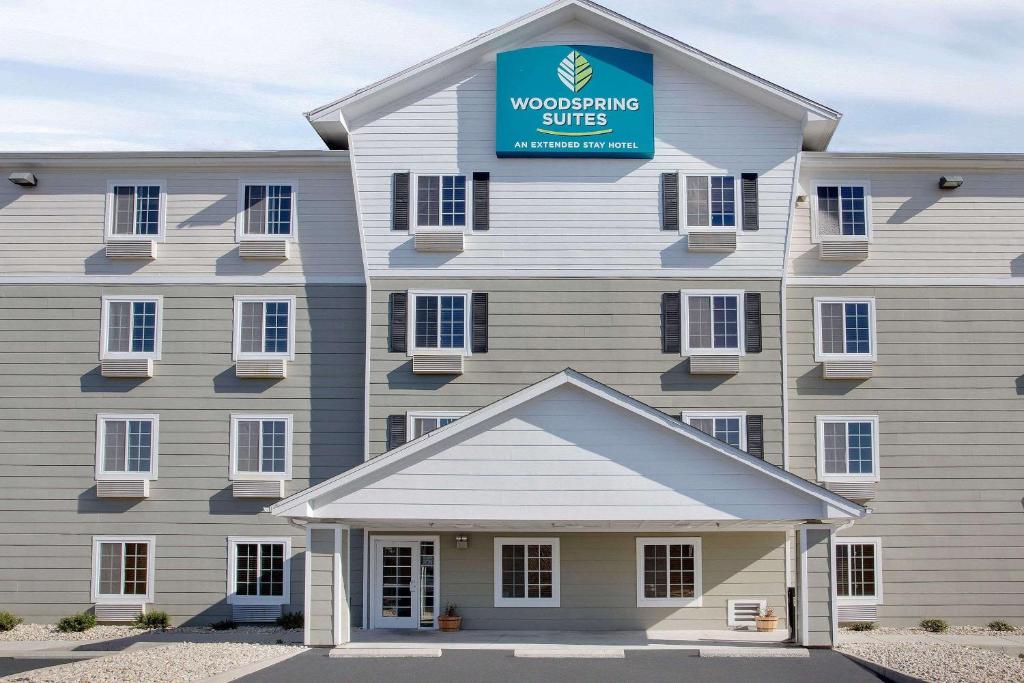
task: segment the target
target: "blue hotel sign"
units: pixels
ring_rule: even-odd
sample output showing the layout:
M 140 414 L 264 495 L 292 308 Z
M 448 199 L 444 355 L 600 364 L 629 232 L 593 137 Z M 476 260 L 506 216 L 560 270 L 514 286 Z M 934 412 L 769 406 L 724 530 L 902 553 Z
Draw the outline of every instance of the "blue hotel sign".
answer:
M 562 45 L 527 48 L 497 54 L 496 121 L 496 152 L 498 157 L 583 157 L 652 158 L 654 150 L 653 61 L 650 53 L 602 46 L 578 45 Z

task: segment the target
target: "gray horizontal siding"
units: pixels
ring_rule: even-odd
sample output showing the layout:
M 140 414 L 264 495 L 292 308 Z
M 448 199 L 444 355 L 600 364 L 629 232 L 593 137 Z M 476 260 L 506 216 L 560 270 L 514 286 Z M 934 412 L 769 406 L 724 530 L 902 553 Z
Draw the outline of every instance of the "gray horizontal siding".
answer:
M 0 492 L 0 604 L 30 620 L 49 621 L 89 606 L 92 535 L 142 534 L 156 536 L 156 607 L 167 610 L 176 622 L 218 620 L 231 615 L 225 602 L 228 535 L 289 536 L 293 542 L 291 609 L 302 610 L 304 534 L 260 510 L 271 501 L 233 499 L 229 479 L 229 415 L 235 412 L 280 412 L 294 414 L 293 480 L 285 483 L 287 495 L 363 461 L 364 288 L 360 286 L 253 287 L 249 286 L 7 286 L 0 287 L 0 320 L 4 320 L 3 344 L 20 350 L 0 356 L 0 461 L 5 467 Z M 160 414 L 159 478 L 151 483 L 151 498 L 139 501 L 98 499 L 94 490 L 96 413 L 149 412 Z M 237 294 L 296 295 L 297 354 L 285 380 L 272 382 L 236 380 L 231 355 L 233 296 Z M 98 375 L 100 296 L 114 294 L 160 294 L 164 296 L 163 353 L 152 378 L 141 382 L 104 379 Z
M 0 238 L 5 247 L 0 253 L 0 272 L 7 276 L 32 274 L 168 276 L 172 275 L 361 277 L 363 272 L 352 181 L 347 160 L 340 159 L 336 167 L 281 166 L 269 159 L 264 167 L 230 167 L 195 170 L 65 170 L 47 169 L 36 171 L 40 186 L 26 191 L 8 182 L 0 187 Z M 151 262 L 108 260 L 104 254 L 105 202 L 108 180 L 166 181 L 166 240 L 157 246 L 157 259 Z M 238 257 L 236 233 L 239 181 L 264 178 L 294 181 L 297 188 L 297 242 L 291 245 L 289 260 L 282 262 L 245 260 Z M 23 161 L 14 166 L 0 162 L 0 176 L 23 168 Z
M 444 280 L 444 289 L 467 289 L 489 293 L 489 352 L 467 358 L 463 375 L 455 378 L 412 375 L 408 356 L 387 351 L 389 293 L 430 287 L 432 281 L 398 278 L 380 278 L 373 281 L 371 306 L 370 455 L 384 452 L 387 415 L 416 410 L 471 410 L 482 407 L 557 372 L 570 367 L 658 409 L 676 415 L 684 410 L 741 410 L 765 416 L 765 451 L 767 460 L 780 465 L 782 448 L 779 283 L 775 280 L 723 281 L 619 279 L 528 279 L 514 280 L 451 278 Z M 762 293 L 764 352 L 742 357 L 739 374 L 731 377 L 690 376 L 683 355 L 662 353 L 660 321 L 661 293 L 683 288 L 710 288 L 755 291 Z
M 1024 615 L 1024 528 L 1021 524 L 1021 492 L 1024 488 L 1024 468 L 1019 451 L 1024 436 L 1024 386 L 1018 378 L 1024 370 L 1024 348 L 1019 344 L 1024 332 L 1024 289 L 1017 287 L 789 287 L 787 292 L 791 467 L 800 475 L 815 479 L 815 415 L 879 415 L 881 478 L 877 497 L 869 503 L 874 512 L 844 534 L 883 538 L 884 604 L 878 613 L 888 623 L 911 624 L 925 617 L 939 617 L 962 623 L 985 623 L 992 619 L 1020 620 Z M 878 322 L 878 358 L 872 378 L 859 383 L 821 380 L 821 366 L 813 362 L 812 300 L 816 296 L 874 296 Z

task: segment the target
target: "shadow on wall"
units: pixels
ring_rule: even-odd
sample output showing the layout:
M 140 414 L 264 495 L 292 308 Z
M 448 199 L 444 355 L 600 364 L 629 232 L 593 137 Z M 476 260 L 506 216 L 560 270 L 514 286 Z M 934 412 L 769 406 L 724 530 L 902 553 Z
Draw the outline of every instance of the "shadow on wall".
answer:
M 662 391 L 709 391 L 713 390 L 729 381 L 734 376 L 726 375 L 690 375 L 690 359 L 688 357 L 660 375 Z
M 817 363 L 807 372 L 796 378 L 797 389 L 801 395 L 836 396 L 843 396 L 863 385 L 869 379 L 851 379 L 847 380 L 823 379 L 821 363 Z

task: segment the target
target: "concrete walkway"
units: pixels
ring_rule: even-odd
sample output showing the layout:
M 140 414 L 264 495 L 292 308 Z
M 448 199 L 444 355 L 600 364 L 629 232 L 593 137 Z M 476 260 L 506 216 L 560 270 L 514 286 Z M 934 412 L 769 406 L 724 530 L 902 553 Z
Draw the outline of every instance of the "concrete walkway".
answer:
M 441 657 L 442 651 L 465 650 L 495 650 L 512 651 L 516 657 L 531 658 L 622 658 L 627 651 L 682 650 L 699 652 L 701 656 L 772 656 L 807 657 L 807 650 L 788 645 L 783 642 L 789 635 L 785 630 L 768 633 L 742 630 L 674 631 L 616 631 L 594 632 L 572 631 L 517 631 L 471 630 L 448 633 L 438 631 L 396 630 L 370 630 L 354 629 L 351 641 L 330 651 L 330 657 L 337 658 Z

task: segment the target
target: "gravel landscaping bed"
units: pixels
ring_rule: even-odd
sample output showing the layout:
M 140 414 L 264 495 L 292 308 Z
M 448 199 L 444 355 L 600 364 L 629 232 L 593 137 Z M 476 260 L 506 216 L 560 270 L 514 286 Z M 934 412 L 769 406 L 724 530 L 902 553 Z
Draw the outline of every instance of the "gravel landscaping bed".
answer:
M 0 632 L 0 641 L 82 641 L 111 640 L 138 637 L 153 633 L 158 634 L 230 634 L 235 637 L 241 637 L 247 635 L 262 635 L 275 634 L 282 635 L 290 633 L 275 625 L 259 626 L 240 626 L 229 631 L 216 631 L 209 627 L 182 627 L 170 628 L 163 631 L 140 628 L 129 625 L 98 625 L 84 632 L 61 632 L 52 624 L 22 624 L 9 631 Z
M 1024 681 L 1024 660 L 1001 652 L 960 645 L 929 642 L 919 643 L 907 642 L 875 643 L 855 643 L 840 645 L 837 649 L 931 683 L 1003 683 L 1009 681 Z M 892 629 L 888 632 L 906 633 L 910 629 Z M 978 632 L 972 631 L 961 635 L 974 635 Z M 877 632 L 886 632 L 881 628 Z
M 141 629 L 133 626 L 115 625 L 98 625 L 84 632 L 61 632 L 52 624 L 22 624 L 9 631 L 0 632 L 0 641 L 48 641 L 52 640 L 69 641 L 90 641 L 94 640 L 128 638 L 148 633 L 150 629 Z
M 144 683 L 175 683 L 202 680 L 262 660 L 304 650 L 301 646 L 242 643 L 173 643 L 165 646 L 61 665 L 14 675 L 1 680 L 9 682 L 42 683 L 122 683 L 129 681 Z

